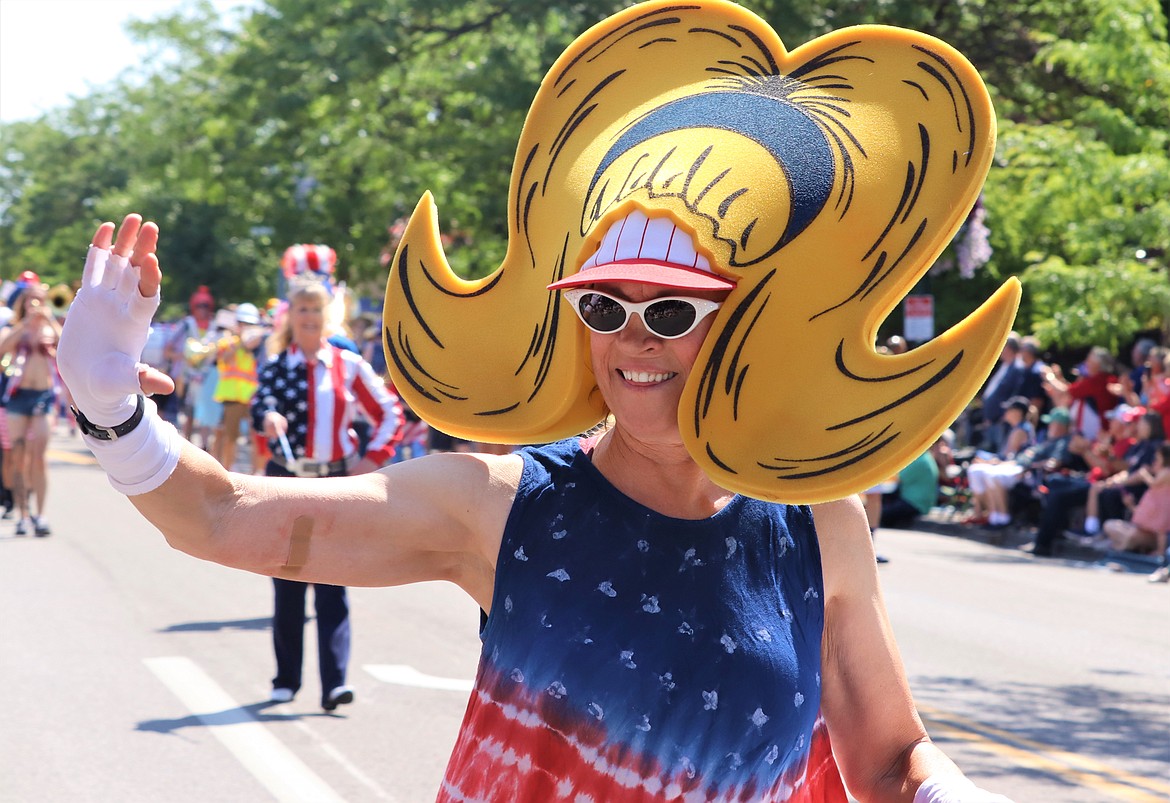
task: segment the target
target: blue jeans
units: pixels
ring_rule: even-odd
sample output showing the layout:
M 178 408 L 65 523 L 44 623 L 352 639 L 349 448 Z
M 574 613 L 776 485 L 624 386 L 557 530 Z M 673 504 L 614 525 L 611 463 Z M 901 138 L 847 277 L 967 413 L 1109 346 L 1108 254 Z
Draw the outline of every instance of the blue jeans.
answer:
M 313 584 L 317 626 L 318 660 L 321 683 L 321 697 L 323 705 L 331 690 L 345 684 L 349 657 L 351 636 L 346 587 L 324 584 Z M 273 623 L 273 641 L 278 673 L 273 679 L 273 688 L 286 688 L 296 692 L 301 688 L 302 678 L 304 630 L 306 622 L 305 607 L 309 583 L 273 578 L 275 597 Z M 269 462 L 265 473 L 270 476 L 292 476 L 276 463 Z
M 1047 491 L 1042 497 L 1039 527 L 1035 541 L 1034 554 L 1051 555 L 1058 540 L 1068 525 L 1071 511 L 1086 502 L 1090 485 L 1089 481 L 1083 477 L 1054 474 L 1046 477 L 1044 481 Z
M 317 624 L 318 660 L 321 683 L 321 696 L 323 704 L 332 689 L 345 684 L 350 648 L 350 628 L 348 603 L 345 587 L 321 584 L 313 584 Z M 301 687 L 302 675 L 306 594 L 309 583 L 274 578 L 275 601 L 273 621 L 273 640 L 278 672 L 273 679 L 273 688 L 287 688 L 296 692 Z

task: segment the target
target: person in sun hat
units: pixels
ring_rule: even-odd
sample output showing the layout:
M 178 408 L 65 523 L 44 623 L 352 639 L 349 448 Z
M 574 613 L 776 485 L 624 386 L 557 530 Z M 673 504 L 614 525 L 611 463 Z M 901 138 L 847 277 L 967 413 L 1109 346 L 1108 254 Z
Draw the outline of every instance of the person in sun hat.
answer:
M 383 340 L 395 386 L 427 423 L 469 441 L 539 445 L 509 455 L 441 454 L 403 462 L 363 476 L 299 482 L 228 474 L 159 423 L 140 396 L 167 381 L 134 365 L 136 311 L 158 302 L 157 228 L 135 216 L 98 228 L 79 299 L 90 314 L 69 318 L 66 381 L 87 388 L 93 357 L 127 356 L 118 388 L 77 397 L 96 455 L 114 483 L 176 548 L 232 566 L 299 581 L 380 585 L 446 578 L 462 587 L 487 614 L 475 686 L 438 798 L 448 800 L 743 800 L 832 801 L 915 800 L 919 803 L 1003 801 L 977 787 L 931 742 L 918 718 L 882 604 L 869 530 L 857 494 L 901 468 L 931 444 L 979 388 L 1002 348 L 1019 299 L 1013 280 L 946 336 L 899 355 L 878 355 L 874 336 L 882 319 L 927 269 L 973 204 L 994 151 L 994 118 L 976 71 L 950 46 L 915 32 L 863 27 L 828 35 L 789 53 L 765 22 L 730 2 L 706 0 L 684 6 L 655 0 L 620 11 L 581 36 L 549 70 L 524 126 L 510 189 L 509 248 L 499 271 L 472 282 L 447 267 L 433 201 L 426 195 L 405 228 L 387 282 Z M 95 344 L 90 327 L 112 335 Z

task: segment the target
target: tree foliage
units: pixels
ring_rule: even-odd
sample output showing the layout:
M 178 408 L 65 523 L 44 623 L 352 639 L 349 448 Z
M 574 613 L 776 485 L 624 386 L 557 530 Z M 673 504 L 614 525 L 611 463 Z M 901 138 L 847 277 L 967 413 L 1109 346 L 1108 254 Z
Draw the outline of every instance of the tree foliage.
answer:
M 55 282 L 75 275 L 85 243 L 97 222 L 138 208 L 163 226 L 164 297 L 179 304 L 197 284 L 211 284 L 222 300 L 262 300 L 273 293 L 280 253 L 295 242 L 326 242 L 338 250 L 341 277 L 377 296 L 385 279 L 385 250 L 425 189 L 434 191 L 453 266 L 467 277 L 495 270 L 506 248 L 508 179 L 523 118 L 544 72 L 576 34 L 626 3 L 591 0 L 552 5 L 536 0 L 331 0 L 259 0 L 233 25 L 219 19 L 205 0 L 195 0 L 176 15 L 133 24 L 132 31 L 154 54 L 111 86 L 35 120 L 0 126 L 0 246 L 6 256 L 0 275 L 9 278 L 30 267 Z M 956 45 L 979 68 L 993 95 L 1000 121 L 999 146 L 979 210 L 989 236 L 990 258 L 973 273 L 946 267 L 971 259 L 966 230 L 924 283 L 935 295 L 938 330 L 958 321 L 1009 274 L 1025 280 L 1025 301 L 1017 328 L 1038 334 L 1051 346 L 1123 345 L 1138 331 L 1166 326 L 1170 219 L 1170 42 L 1167 37 L 1167 0 L 839 0 L 746 0 L 746 5 L 769 20 L 790 48 L 847 24 L 879 23 L 918 28 Z
M 1127 344 L 1123 338 L 1126 334 L 1159 328 L 1170 306 L 1170 287 L 1161 273 L 1140 262 L 1132 260 L 1096 264 L 1091 267 L 1068 265 L 1055 256 L 1036 265 L 1024 275 L 1025 290 L 1030 296 L 1036 322 L 1033 333 L 1044 342 L 1090 343 L 1106 347 L 1118 354 Z M 1082 302 L 1086 297 L 1095 299 L 1092 308 Z

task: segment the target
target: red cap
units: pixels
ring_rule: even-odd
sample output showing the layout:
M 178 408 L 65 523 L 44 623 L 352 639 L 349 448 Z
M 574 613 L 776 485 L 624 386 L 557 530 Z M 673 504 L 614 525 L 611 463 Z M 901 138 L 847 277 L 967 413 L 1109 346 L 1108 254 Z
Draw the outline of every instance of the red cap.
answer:
M 205 303 L 213 307 L 215 303 L 214 298 L 210 291 L 208 286 L 204 285 L 200 285 L 197 289 L 191 296 L 188 304 L 193 311 L 198 303 Z

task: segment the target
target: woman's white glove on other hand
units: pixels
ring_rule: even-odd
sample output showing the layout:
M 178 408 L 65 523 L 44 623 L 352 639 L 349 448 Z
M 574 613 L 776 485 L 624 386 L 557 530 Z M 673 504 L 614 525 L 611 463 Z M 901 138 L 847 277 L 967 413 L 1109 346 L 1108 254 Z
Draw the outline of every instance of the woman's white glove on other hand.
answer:
M 118 425 L 130 418 L 136 407 L 136 396 L 140 392 L 139 361 L 148 336 L 151 320 L 161 301 L 158 291 L 150 298 L 143 297 L 138 288 L 139 270 L 125 257 L 113 254 L 110 250 L 91 246 L 88 253 L 80 289 L 69 310 L 60 339 L 57 356 L 60 373 L 71 394 L 76 408 L 93 424 L 110 427 Z
M 114 254 L 109 250 L 91 245 L 86 261 L 82 285 L 67 315 L 60 338 L 57 355 L 58 369 L 77 409 L 94 425 L 113 427 L 129 419 L 136 409 L 137 395 L 141 393 L 140 370 L 144 367 L 139 361 L 148 336 L 150 322 L 161 301 L 158 291 L 146 298 L 139 292 L 139 270 L 125 257 Z M 183 441 L 172 425 L 158 417 L 154 403 L 147 399 L 144 418 L 133 430 L 116 440 L 106 441 L 86 436 L 85 441 L 108 476 L 114 489 L 131 496 L 155 490 L 169 477 L 177 465 Z
M 921 785 L 914 796 L 913 803 L 1013 803 L 1009 798 L 981 789 L 964 776 L 949 774 L 947 775 L 932 775 Z

